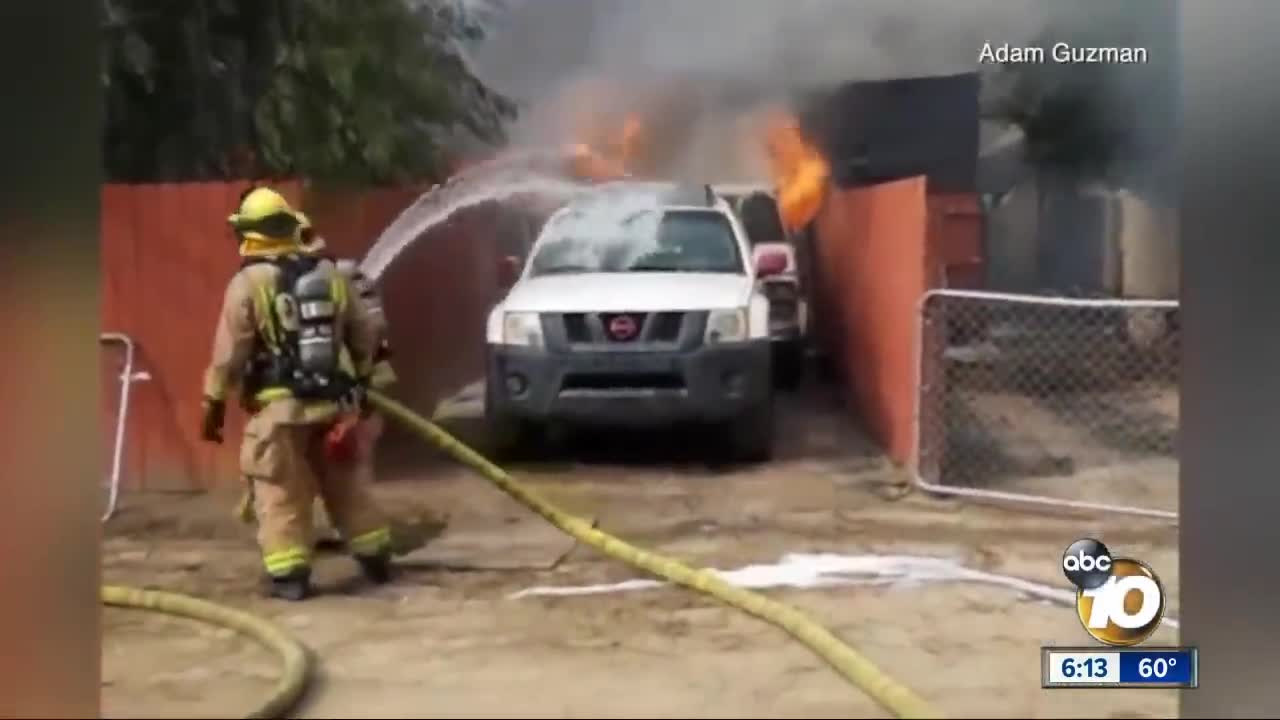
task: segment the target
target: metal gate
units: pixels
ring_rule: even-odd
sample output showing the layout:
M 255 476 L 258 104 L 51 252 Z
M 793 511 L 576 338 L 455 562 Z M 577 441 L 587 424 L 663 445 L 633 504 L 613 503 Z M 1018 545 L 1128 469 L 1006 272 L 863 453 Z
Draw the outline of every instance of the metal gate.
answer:
M 920 302 L 913 473 L 918 487 L 935 494 L 1176 519 L 1179 352 L 1180 333 L 1177 301 L 1060 298 L 947 289 L 928 292 Z

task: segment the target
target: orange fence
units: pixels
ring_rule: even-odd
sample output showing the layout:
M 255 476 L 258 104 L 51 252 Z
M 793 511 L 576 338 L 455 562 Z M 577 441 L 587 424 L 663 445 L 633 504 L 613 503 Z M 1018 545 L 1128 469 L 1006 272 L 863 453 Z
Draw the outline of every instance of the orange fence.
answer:
M 821 331 L 825 347 L 834 354 L 850 407 L 860 416 L 867 429 L 895 460 L 902 461 L 910 454 L 914 344 L 916 303 L 930 283 L 927 267 L 927 224 L 925 179 L 917 178 L 866 188 L 830 192 L 816 223 L 818 282 L 824 321 Z
M 127 333 L 139 344 L 138 368 L 151 376 L 133 388 L 123 475 L 125 487 L 161 489 L 207 488 L 236 478 L 236 443 L 232 440 L 218 448 L 198 440 L 201 376 L 210 351 L 212 330 L 226 284 L 237 267 L 239 258 L 226 222 L 247 182 L 168 185 L 107 185 L 102 192 L 103 330 Z M 416 243 L 388 272 L 383 290 L 397 358 L 405 383 L 397 395 L 427 411 L 439 394 L 478 375 L 483 343 L 484 316 L 496 295 L 496 254 L 480 213 L 473 212 Z M 275 184 L 293 202 L 306 209 L 334 251 L 360 258 L 379 232 L 414 198 L 416 190 L 402 189 L 356 193 L 306 193 L 298 182 Z M 230 412 L 226 437 L 236 439 L 243 420 L 236 411 Z M 104 422 L 109 428 L 115 417 L 104 411 Z
M 976 195 L 957 193 L 938 194 L 930 193 L 927 199 L 928 224 L 927 233 L 933 287 L 948 287 L 978 290 L 984 286 L 985 278 L 983 239 L 983 213 Z
M 137 369 L 151 376 L 133 387 L 124 468 L 125 487 L 164 489 L 208 488 L 236 478 L 236 442 L 215 448 L 198 440 L 201 374 L 208 358 L 212 329 L 226 283 L 237 267 L 238 257 L 225 221 L 247 182 L 170 185 L 107 185 L 102 193 L 103 330 L 127 333 L 138 343 Z M 923 177 L 867 188 L 831 191 L 815 223 L 819 337 L 836 359 L 851 410 L 896 461 L 905 462 L 911 453 L 917 302 L 928 288 L 945 285 L 975 286 L 981 279 L 980 214 L 972 195 L 929 195 Z M 442 394 L 482 376 L 484 318 L 499 295 L 495 214 L 488 207 L 468 210 L 417 242 L 397 259 L 381 282 L 401 384 L 396 396 L 427 413 Z M 360 258 L 382 229 L 418 195 L 417 187 L 363 192 L 305 191 L 298 182 L 278 184 L 291 201 L 305 208 L 334 253 Z M 243 418 L 231 411 L 226 436 L 236 439 Z M 104 425 L 109 428 L 115 417 L 104 407 Z
M 973 195 L 927 195 L 925 178 L 914 178 L 871 187 L 846 190 L 831 189 L 815 224 L 820 341 L 832 356 L 846 394 L 847 405 L 895 462 L 905 463 L 912 453 L 916 350 L 918 339 L 917 307 L 921 297 L 930 288 L 948 285 L 975 286 L 981 282 L 981 216 Z

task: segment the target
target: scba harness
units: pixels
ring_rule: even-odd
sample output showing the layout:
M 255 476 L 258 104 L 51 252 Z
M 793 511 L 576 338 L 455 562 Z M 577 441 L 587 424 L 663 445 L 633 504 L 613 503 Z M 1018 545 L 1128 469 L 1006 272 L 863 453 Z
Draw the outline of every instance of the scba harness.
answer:
M 367 312 L 372 316 L 376 317 L 379 321 L 384 322 L 384 312 L 381 301 L 373 284 L 363 273 L 358 270 L 352 275 L 352 286 L 364 303 Z M 391 351 L 388 339 L 384 336 L 380 339 L 372 360 L 376 364 L 388 361 L 391 357 Z
M 260 403 L 287 396 L 303 400 L 348 401 L 359 391 L 360 382 L 342 368 L 335 328 L 346 302 L 346 286 L 328 261 L 315 257 L 290 255 L 281 257 L 246 259 L 242 267 L 263 263 L 273 264 L 279 271 L 275 288 L 260 288 L 256 304 L 259 310 L 259 346 L 251 362 L 246 391 Z
M 348 278 L 352 289 L 361 299 L 367 313 L 377 321 L 385 326 L 385 316 L 380 297 L 374 284 L 360 269 L 357 263 L 352 260 L 345 259 L 337 261 L 336 266 L 339 272 Z M 376 348 L 372 361 L 375 366 L 375 374 L 379 364 L 389 361 L 392 355 L 388 338 L 383 334 Z

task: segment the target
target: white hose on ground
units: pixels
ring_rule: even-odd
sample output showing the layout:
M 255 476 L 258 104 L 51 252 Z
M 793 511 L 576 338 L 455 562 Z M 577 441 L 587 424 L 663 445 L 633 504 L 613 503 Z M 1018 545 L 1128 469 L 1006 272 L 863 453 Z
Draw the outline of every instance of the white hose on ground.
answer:
M 944 582 L 966 582 L 997 586 L 1037 599 L 1075 608 L 1075 592 L 1014 576 L 971 569 L 947 558 L 887 555 L 856 555 L 791 553 L 784 556 L 779 563 L 750 565 L 730 571 L 717 570 L 713 571 L 727 583 L 743 588 L 760 589 L 784 587 L 806 589 L 862 585 L 897 585 Z M 657 580 L 635 579 L 617 583 L 579 586 L 538 586 L 522 590 L 508 596 L 513 599 L 541 596 L 573 596 L 624 592 L 664 587 L 669 584 Z M 1161 623 L 1172 629 L 1179 629 L 1179 622 L 1174 618 L 1166 616 Z

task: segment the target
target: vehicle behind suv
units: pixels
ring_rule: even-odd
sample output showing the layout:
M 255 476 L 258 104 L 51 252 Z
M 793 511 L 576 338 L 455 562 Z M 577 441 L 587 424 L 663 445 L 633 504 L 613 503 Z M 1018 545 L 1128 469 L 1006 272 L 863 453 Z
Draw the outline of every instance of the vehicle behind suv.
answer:
M 664 427 L 685 422 L 718 426 L 732 460 L 761 461 L 771 457 L 773 437 L 772 363 L 768 333 L 768 301 L 758 288 L 756 263 L 741 223 L 728 204 L 706 186 L 682 187 L 664 183 L 610 183 L 559 210 L 545 223 L 526 260 L 510 259 L 519 276 L 489 316 L 487 330 L 486 418 L 498 451 L 508 455 L 534 441 L 549 423 L 619 427 Z M 781 270 L 780 258 L 772 257 L 765 264 Z
M 762 283 L 762 291 L 769 300 L 769 332 L 773 345 L 775 380 L 784 388 L 796 388 L 803 379 L 809 345 L 809 326 L 810 312 L 801 243 L 785 230 L 773 192 L 768 185 L 715 185 L 714 190 L 729 203 L 742 222 L 756 257 L 781 256 L 785 261 L 783 269 L 770 273 Z

